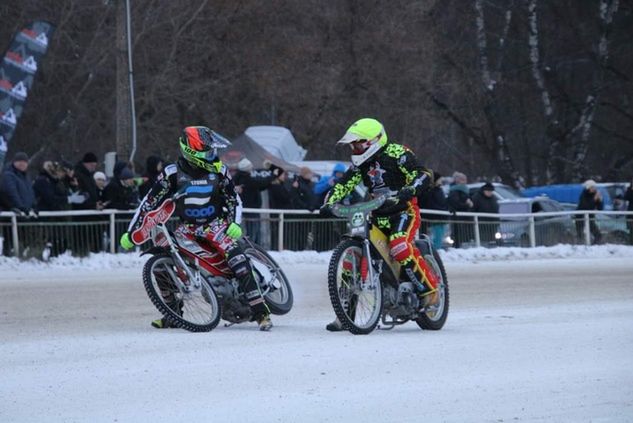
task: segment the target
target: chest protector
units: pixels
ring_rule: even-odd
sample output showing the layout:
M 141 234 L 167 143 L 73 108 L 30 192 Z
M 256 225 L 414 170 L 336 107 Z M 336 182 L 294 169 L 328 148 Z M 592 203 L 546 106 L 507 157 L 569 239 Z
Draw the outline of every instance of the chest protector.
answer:
M 211 173 L 200 179 L 193 179 L 186 175 L 179 176 L 179 192 L 185 194 L 177 200 L 177 214 L 185 223 L 198 224 L 207 224 L 217 218 L 224 215 L 224 199 L 223 192 L 218 175 Z

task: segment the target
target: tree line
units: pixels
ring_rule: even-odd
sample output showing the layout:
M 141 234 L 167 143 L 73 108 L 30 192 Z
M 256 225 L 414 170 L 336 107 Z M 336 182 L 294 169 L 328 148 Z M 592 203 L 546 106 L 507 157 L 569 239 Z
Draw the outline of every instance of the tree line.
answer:
M 309 153 L 307 159 L 344 159 L 350 152 L 332 146 L 350 124 L 359 117 L 372 116 L 383 121 L 391 138 L 412 147 L 426 165 L 446 174 L 456 169 L 473 176 L 499 176 L 508 183 L 522 176 L 528 184 L 577 181 L 589 177 L 628 180 L 633 172 L 633 71 L 633 2 L 629 0 L 437 0 L 433 1 L 289 0 L 197 0 L 185 1 L 131 0 L 132 28 L 139 159 L 154 153 L 173 160 L 179 131 L 185 125 L 206 124 L 233 138 L 251 124 L 275 124 L 289 127 Z M 78 157 L 89 149 L 99 154 L 117 149 L 117 108 L 125 107 L 117 98 L 117 64 L 121 72 L 121 0 L 11 0 L 0 3 L 0 42 L 8 46 L 12 34 L 33 19 L 45 19 L 58 26 L 8 153 L 22 150 L 52 159 Z

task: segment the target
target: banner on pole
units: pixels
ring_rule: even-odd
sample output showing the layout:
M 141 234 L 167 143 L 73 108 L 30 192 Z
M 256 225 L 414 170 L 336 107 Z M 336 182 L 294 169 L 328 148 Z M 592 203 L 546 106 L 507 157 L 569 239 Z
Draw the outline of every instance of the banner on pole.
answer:
M 35 21 L 24 28 L 14 36 L 0 64 L 0 171 L 3 166 L 9 142 L 13 136 L 19 119 L 22 113 L 40 63 L 47 50 L 54 28 L 53 24 L 43 21 Z

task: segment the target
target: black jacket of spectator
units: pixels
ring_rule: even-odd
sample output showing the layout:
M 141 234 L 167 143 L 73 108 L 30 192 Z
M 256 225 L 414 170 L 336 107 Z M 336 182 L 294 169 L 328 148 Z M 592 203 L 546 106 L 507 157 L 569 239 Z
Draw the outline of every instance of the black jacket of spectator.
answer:
M 12 164 L 4 171 L 0 185 L 0 196 L 5 208 L 8 210 L 16 208 L 26 213 L 35 207 L 36 203 L 35 196 L 30 178 L 26 173 L 19 170 Z
M 313 182 L 302 177 L 298 177 L 295 182 L 298 182 L 298 187 L 291 186 L 290 188 L 293 192 L 292 199 L 293 197 L 293 208 L 298 209 L 306 209 L 313 212 L 318 206 L 319 198 L 314 192 L 314 184 Z
M 441 186 L 435 186 L 421 194 L 419 207 L 422 209 L 441 210 L 448 210 L 448 201 Z M 422 217 L 426 220 L 447 220 L 447 216 L 430 214 L 423 214 Z
M 233 182 L 236 187 L 241 185 L 242 191 L 239 196 L 242 199 L 243 207 L 250 208 L 261 208 L 262 205 L 261 192 L 262 191 L 270 187 L 275 178 L 276 177 L 269 172 L 254 172 L 256 173 L 238 170 L 233 177 Z
M 461 184 L 463 185 L 452 185 L 450 188 L 449 194 L 447 199 L 448 207 L 451 212 L 467 212 L 472 210 L 468 204 L 469 197 L 468 192 L 468 186 Z
M 629 202 L 628 203 L 627 211 L 633 211 L 633 183 L 632 185 L 628 187 L 624 195 L 624 200 Z
M 155 183 L 162 170 L 162 165 L 159 170 L 159 166 L 164 162 L 160 157 L 156 156 L 149 156 L 146 160 L 146 171 L 144 175 L 143 175 L 146 180 L 139 186 L 139 194 L 140 198 L 144 198 L 147 193 Z
M 578 202 L 577 210 L 603 210 L 603 203 L 602 199 L 596 200 L 596 192 L 591 192 L 586 189 L 583 189 Z
M 497 199 L 493 194 L 489 197 L 483 193 L 483 188 L 477 191 L 473 197 L 473 207 L 472 211 L 479 213 L 490 213 L 499 214 L 499 207 Z M 493 221 L 499 219 L 492 217 L 482 217 L 478 219 L 481 221 Z
M 68 209 L 68 194 L 64 182 L 60 180 L 56 174 L 57 170 L 52 162 L 45 162 L 42 170 L 34 182 L 33 189 L 36 197 L 38 210 L 43 211 L 56 211 Z
M 103 196 L 108 208 L 112 208 L 122 210 L 130 210 L 136 208 L 138 205 L 138 201 L 134 187 L 127 187 L 122 184 L 121 180 L 117 178 L 113 178 L 104 189 Z
M 84 165 L 81 161 L 74 167 L 74 175 L 78 183 L 78 190 L 86 196 L 86 200 L 81 204 L 74 204 L 73 209 L 82 209 L 86 210 L 91 209 L 96 209 L 96 204 L 98 200 L 97 191 L 97 187 L 92 174 Z
M 269 191 L 270 207 L 274 209 L 293 209 L 293 193 L 283 181 L 277 180 L 269 186 Z

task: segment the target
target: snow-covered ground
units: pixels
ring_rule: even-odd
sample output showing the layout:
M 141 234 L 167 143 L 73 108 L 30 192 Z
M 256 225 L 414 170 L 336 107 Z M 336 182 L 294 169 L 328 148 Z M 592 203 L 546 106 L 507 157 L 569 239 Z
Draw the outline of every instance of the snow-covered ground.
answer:
M 295 291 L 295 307 L 287 316 L 275 316 L 273 332 L 260 334 L 252 324 L 218 328 L 210 333 L 194 334 L 179 330 L 153 330 L 148 322 L 157 315 L 139 282 L 142 259 L 135 255 L 97 256 L 79 261 L 66 256 L 44 264 L 0 260 L 0 422 L 135 422 L 139 421 L 368 422 L 507 422 L 512 421 L 633 422 L 633 249 L 608 246 L 585 248 L 467 250 L 444 253 L 451 291 L 451 309 L 446 327 L 440 332 L 422 332 L 414 323 L 364 336 L 326 332 L 323 327 L 332 317 L 325 283 L 328 253 L 276 253 Z

